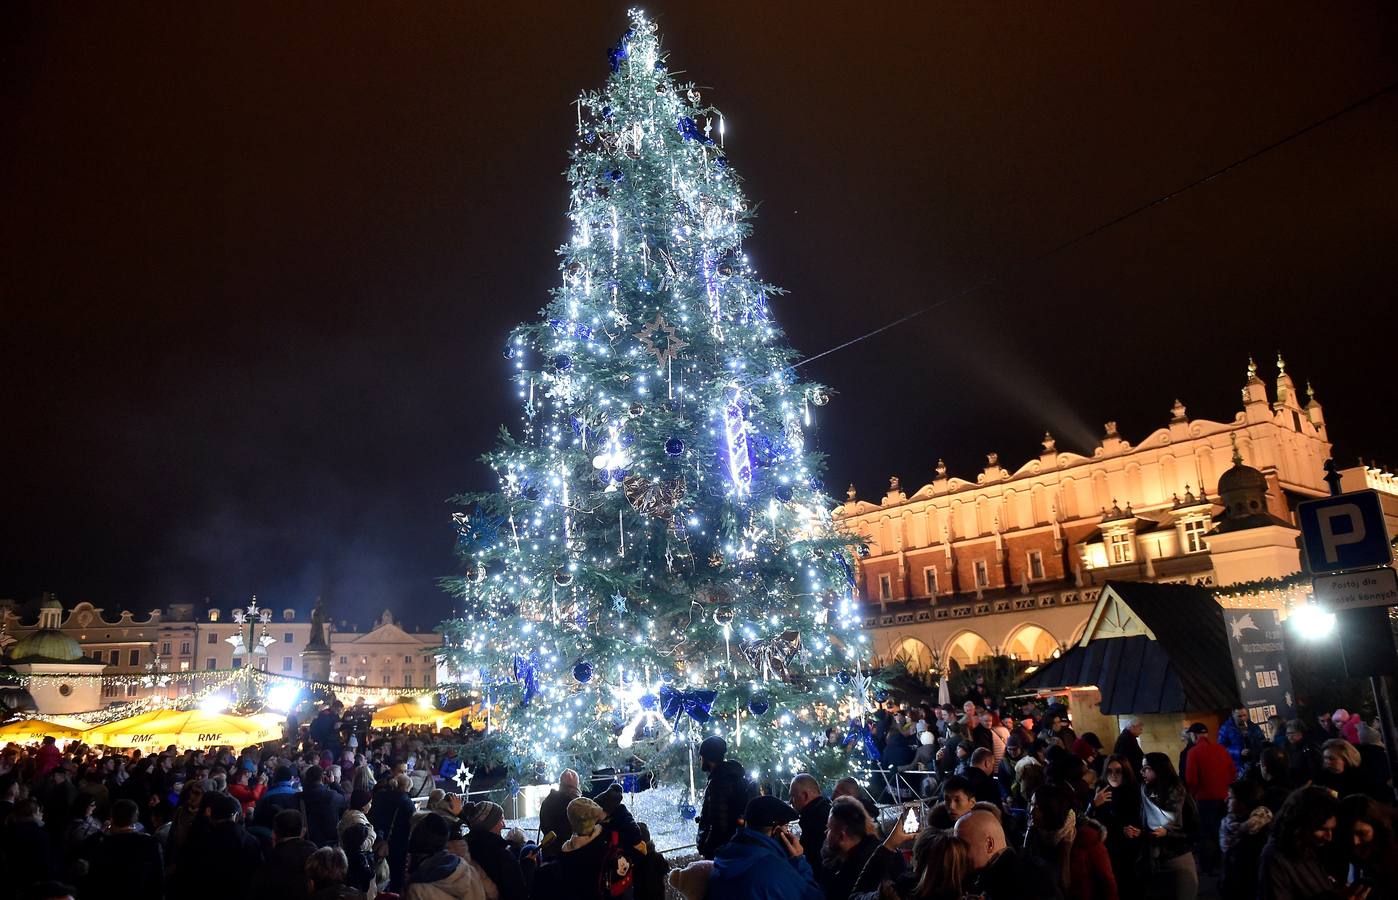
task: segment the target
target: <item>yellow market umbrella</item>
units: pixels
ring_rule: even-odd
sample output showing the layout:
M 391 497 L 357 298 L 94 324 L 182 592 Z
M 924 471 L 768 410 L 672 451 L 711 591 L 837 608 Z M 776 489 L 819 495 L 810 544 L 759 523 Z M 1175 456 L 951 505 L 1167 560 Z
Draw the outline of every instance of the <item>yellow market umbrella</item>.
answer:
M 445 714 L 441 726 L 460 729 L 465 723 L 476 730 L 484 730 L 486 725 L 486 714 L 483 704 L 473 704 Z
M 157 710 L 96 727 L 86 734 L 88 743 L 119 747 L 144 747 L 173 745 L 187 747 L 201 747 L 217 745 L 240 747 L 281 739 L 283 734 L 280 718 L 264 714 L 248 717 L 196 710 Z
M 81 728 L 55 722 L 30 719 L 11 722 L 0 727 L 0 741 L 9 741 L 22 742 L 37 741 L 47 736 L 51 736 L 59 740 L 80 738 L 83 734 Z
M 372 720 L 372 727 L 393 727 L 409 725 L 429 725 L 439 728 L 448 715 L 437 709 L 430 707 L 424 707 L 416 703 L 398 703 L 375 710 Z

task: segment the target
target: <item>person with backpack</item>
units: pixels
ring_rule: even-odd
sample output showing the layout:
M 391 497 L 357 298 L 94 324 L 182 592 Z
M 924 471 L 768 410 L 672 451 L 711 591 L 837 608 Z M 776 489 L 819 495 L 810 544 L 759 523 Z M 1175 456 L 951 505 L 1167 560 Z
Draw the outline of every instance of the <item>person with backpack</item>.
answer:
M 558 857 L 538 870 L 531 900 L 634 900 L 632 863 L 621 846 L 618 832 L 605 830 L 602 823 L 606 813 L 598 803 L 588 797 L 579 797 L 568 803 L 567 812 L 572 834 L 564 843 Z

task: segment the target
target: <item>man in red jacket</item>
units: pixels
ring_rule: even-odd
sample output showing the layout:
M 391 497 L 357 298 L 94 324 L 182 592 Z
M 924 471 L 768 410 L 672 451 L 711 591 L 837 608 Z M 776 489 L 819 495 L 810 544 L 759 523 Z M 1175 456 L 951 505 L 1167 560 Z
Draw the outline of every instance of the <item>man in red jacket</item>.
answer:
M 1228 750 L 1210 740 L 1207 726 L 1196 721 L 1187 731 L 1194 735 L 1194 744 L 1186 758 L 1185 783 L 1198 808 L 1201 828 L 1200 843 L 1200 856 L 1206 874 L 1217 874 L 1219 855 L 1219 828 L 1225 814 L 1229 786 L 1236 778 L 1236 770 Z

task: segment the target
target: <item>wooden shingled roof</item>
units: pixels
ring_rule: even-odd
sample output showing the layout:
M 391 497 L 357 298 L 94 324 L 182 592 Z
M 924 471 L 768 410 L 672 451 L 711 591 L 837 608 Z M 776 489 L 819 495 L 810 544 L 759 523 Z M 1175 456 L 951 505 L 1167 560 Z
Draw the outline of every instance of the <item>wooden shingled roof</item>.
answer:
M 1100 689 L 1102 713 L 1121 715 L 1229 709 L 1239 704 L 1222 612 L 1210 589 L 1191 585 L 1112 581 L 1103 587 L 1092 622 L 1096 622 L 1103 605 L 1117 601 L 1127 606 L 1148 633 L 1095 637 L 1091 629 L 1083 641 L 1032 675 L 1022 686 L 1027 689 L 1043 690 L 1092 685 Z

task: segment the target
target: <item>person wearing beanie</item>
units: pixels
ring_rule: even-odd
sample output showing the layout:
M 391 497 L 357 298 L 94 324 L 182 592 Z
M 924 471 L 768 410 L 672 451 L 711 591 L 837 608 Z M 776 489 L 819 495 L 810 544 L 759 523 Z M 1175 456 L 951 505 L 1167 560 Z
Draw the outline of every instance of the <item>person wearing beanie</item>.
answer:
M 495 884 L 498 890 L 498 900 L 528 900 L 535 870 L 535 860 L 531 858 L 521 859 L 517 857 L 502 834 L 504 830 L 504 812 L 501 806 L 488 800 L 464 804 L 459 819 L 470 828 L 466 838 L 471 858 Z
M 353 827 L 360 826 L 367 830 L 360 849 L 366 852 L 372 852 L 377 835 L 369 819 L 369 814 L 372 807 L 373 797 L 369 791 L 362 789 L 356 789 L 350 795 L 347 806 L 335 828 L 343 847 L 344 833 Z
M 646 852 L 640 831 L 632 814 L 623 802 L 624 795 L 621 783 L 613 783 L 596 798 L 596 802 L 601 806 L 604 812 L 603 824 L 605 828 L 618 834 L 620 846 L 628 848 L 642 854 Z
M 789 830 L 789 824 L 800 817 L 791 805 L 771 796 L 759 796 L 748 802 L 742 811 L 743 825 L 737 829 L 733 838 L 719 849 L 707 881 L 707 897 L 714 898 L 781 900 L 824 900 L 826 893 L 816 883 L 800 842 Z M 848 897 L 848 891 L 842 894 L 830 893 L 831 897 Z M 855 808 L 862 817 L 863 812 L 856 803 Z
M 427 815 L 412 828 L 408 846 L 408 869 L 403 897 L 407 900 L 484 900 L 486 895 L 484 885 L 476 870 L 463 858 L 447 849 L 454 825 L 440 815 Z
M 608 864 L 609 850 L 608 842 L 602 839 L 605 812 L 598 803 L 588 797 L 578 797 L 569 802 L 566 812 L 572 835 L 564 842 L 556 859 L 539 868 L 535 877 L 531 900 L 608 900 L 612 895 L 604 890 L 604 866 Z M 625 891 L 620 896 L 629 897 L 631 892 Z M 617 873 L 609 871 L 606 875 L 611 876 Z
M 743 810 L 747 803 L 756 793 L 755 788 L 739 761 L 726 759 L 727 744 L 720 736 L 710 736 L 701 742 L 699 749 L 702 770 L 709 775 L 698 822 L 697 849 L 700 857 L 713 860 L 718 849 L 730 840 L 735 833 Z

